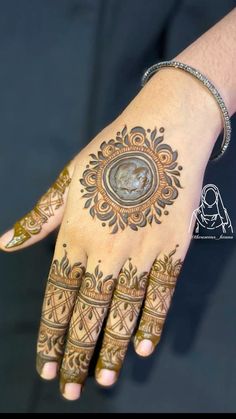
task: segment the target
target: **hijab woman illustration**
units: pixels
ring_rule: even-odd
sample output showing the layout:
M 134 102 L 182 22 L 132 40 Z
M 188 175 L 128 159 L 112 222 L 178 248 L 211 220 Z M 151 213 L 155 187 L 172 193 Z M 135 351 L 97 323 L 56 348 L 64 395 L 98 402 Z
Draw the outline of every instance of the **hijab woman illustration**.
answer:
M 228 233 L 233 233 L 232 224 L 226 209 L 223 204 L 223 202 L 218 188 L 213 184 L 207 184 L 202 190 L 201 198 L 201 202 L 199 207 L 193 211 L 190 224 L 189 231 L 191 231 L 193 223 L 196 221 L 194 232 L 195 234 L 199 234 L 200 230 L 202 231 L 207 230 L 207 234 L 212 233 L 208 230 L 213 230 L 214 236 L 217 236 Z

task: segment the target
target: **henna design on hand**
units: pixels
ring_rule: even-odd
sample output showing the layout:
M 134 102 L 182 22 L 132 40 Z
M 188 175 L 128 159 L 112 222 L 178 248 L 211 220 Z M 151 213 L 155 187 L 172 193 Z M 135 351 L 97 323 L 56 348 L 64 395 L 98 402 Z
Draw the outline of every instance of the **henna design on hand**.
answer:
M 64 256 L 60 261 L 56 259 L 52 264 L 46 289 L 42 312 L 41 325 L 40 325 L 37 349 L 37 369 L 40 375 L 45 362 L 60 361 L 63 354 L 67 328 L 69 323 L 70 319 L 78 292 L 85 270 L 81 263 L 70 264 L 66 250 Z
M 159 129 L 160 135 L 155 127 L 153 131 L 138 127 L 133 128 L 128 132 L 126 126 L 122 131 L 117 133 L 116 138 L 102 143 L 97 154 L 90 154 L 92 159 L 84 172 L 80 182 L 83 187 L 81 196 L 86 199 L 84 207 L 89 210 L 91 217 L 100 219 L 104 228 L 108 224 L 113 234 L 128 227 L 134 230 L 154 222 L 160 224 L 160 219 L 163 214 L 168 216 L 168 212 L 163 209 L 168 205 L 172 205 L 178 194 L 178 190 L 181 186 L 179 179 L 181 167 L 177 162 L 178 153 L 168 145 L 163 143 L 163 128 Z
M 89 363 L 92 357 L 97 340 L 100 333 L 103 322 L 110 304 L 115 282 L 115 280 L 111 274 L 104 277 L 99 265 L 97 265 L 93 274 L 86 272 L 85 276 L 80 289 L 78 298 L 74 308 L 73 315 L 71 319 L 69 335 L 67 340 L 66 347 L 61 369 L 61 392 L 63 393 L 65 384 L 73 382 L 82 384 L 85 380 L 87 376 Z
M 97 375 L 101 369 L 110 369 L 119 372 L 123 362 L 128 346 L 132 334 L 137 321 L 145 293 L 148 276 L 147 271 L 139 275 L 137 273 L 137 268 L 133 266 L 131 259 L 129 259 L 128 266 L 123 268 L 119 274 L 118 281 L 113 297 L 112 302 L 105 330 L 105 334 L 96 369 Z
M 154 346 L 156 346 L 160 339 L 164 323 L 168 312 L 178 276 L 180 272 L 183 263 L 180 259 L 174 260 L 173 256 L 176 252 L 177 247 L 167 255 L 164 255 L 163 259 L 156 259 L 152 267 L 149 278 L 149 282 L 143 311 L 138 330 L 135 337 L 135 346 L 137 347 L 140 341 L 147 339 L 151 340 Z
M 62 206 L 64 202 L 63 196 L 65 192 L 71 181 L 68 169 L 66 167 L 60 174 L 58 178 L 55 182 L 49 189 L 40 199 L 37 203 L 33 210 L 32 210 L 26 215 L 21 219 L 15 223 L 14 228 L 14 235 L 10 242 L 4 247 L 8 248 L 12 248 L 21 245 L 25 242 L 30 239 L 32 235 L 40 234 L 43 224 L 47 223 L 48 219 L 54 215 L 56 210 Z

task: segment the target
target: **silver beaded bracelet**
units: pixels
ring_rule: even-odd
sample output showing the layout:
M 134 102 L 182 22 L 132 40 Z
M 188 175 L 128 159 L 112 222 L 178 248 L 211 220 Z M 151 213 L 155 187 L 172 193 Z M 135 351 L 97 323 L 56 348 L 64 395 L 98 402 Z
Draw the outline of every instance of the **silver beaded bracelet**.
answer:
M 217 154 L 211 156 L 210 160 L 218 160 L 225 152 L 230 142 L 231 136 L 231 125 L 229 113 L 225 104 L 225 103 L 220 94 L 213 84 L 209 81 L 210 80 L 199 71 L 192 67 L 178 61 L 163 61 L 155 64 L 146 70 L 142 78 L 141 85 L 144 86 L 152 76 L 162 68 L 166 68 L 171 67 L 180 69 L 187 72 L 198 79 L 212 94 L 217 102 L 219 106 L 222 116 L 224 128 L 224 134 L 220 152 Z

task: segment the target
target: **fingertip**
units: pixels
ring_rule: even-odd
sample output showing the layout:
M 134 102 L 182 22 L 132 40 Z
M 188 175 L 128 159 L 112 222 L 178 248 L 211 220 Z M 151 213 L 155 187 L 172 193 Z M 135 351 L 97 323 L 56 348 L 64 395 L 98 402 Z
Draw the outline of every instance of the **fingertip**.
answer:
M 0 249 L 7 252 L 13 251 L 13 248 L 17 246 L 18 245 L 16 240 L 15 239 L 14 234 L 14 230 L 12 229 L 4 233 L 0 238 Z
M 100 385 L 108 387 L 113 385 L 117 380 L 117 376 L 118 376 L 116 371 L 112 370 L 104 369 L 102 369 L 96 372 L 96 380 Z
M 135 348 L 136 353 L 140 356 L 145 357 L 146 357 L 152 354 L 154 350 L 154 345 L 152 341 L 148 339 L 143 339 L 142 341 L 138 343 L 138 344 Z
M 44 364 L 40 373 L 41 378 L 45 379 L 46 380 L 52 380 L 57 377 L 58 366 L 57 362 L 48 362 Z
M 79 399 L 81 394 L 81 384 L 75 383 L 65 383 L 64 386 L 61 382 L 61 393 L 64 398 L 69 401 L 74 401 Z

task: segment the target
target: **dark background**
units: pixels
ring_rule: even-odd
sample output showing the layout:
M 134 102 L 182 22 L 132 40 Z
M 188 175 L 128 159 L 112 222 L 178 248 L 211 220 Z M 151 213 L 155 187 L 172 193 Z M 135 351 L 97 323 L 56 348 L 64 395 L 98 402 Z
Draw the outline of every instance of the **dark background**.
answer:
M 236 5 L 233 0 L 199 0 L 185 1 L 163 0 L 0 0 L 0 175 L 1 207 L 0 228 L 2 232 L 11 226 L 15 220 L 24 214 L 47 188 L 67 161 L 103 127 L 114 118 L 140 89 L 140 78 L 145 68 L 163 58 L 170 59 L 223 16 Z M 35 373 L 35 349 L 42 299 L 55 239 L 55 234 L 35 246 L 15 254 L 0 254 L 1 277 L 0 316 L 0 412 L 231 412 L 236 411 L 236 362 L 235 293 L 236 249 L 235 240 L 195 240 L 191 245 L 175 295 L 162 340 L 154 356 L 146 360 L 138 359 L 131 347 L 118 384 L 111 390 L 100 389 L 90 377 L 80 402 L 65 402 L 59 395 L 57 382 L 45 383 Z M 215 183 L 219 188 L 235 229 L 236 227 L 235 172 L 236 128 L 234 119 L 233 124 L 234 133 L 230 149 L 222 160 L 208 165 L 205 183 Z

